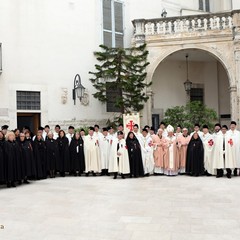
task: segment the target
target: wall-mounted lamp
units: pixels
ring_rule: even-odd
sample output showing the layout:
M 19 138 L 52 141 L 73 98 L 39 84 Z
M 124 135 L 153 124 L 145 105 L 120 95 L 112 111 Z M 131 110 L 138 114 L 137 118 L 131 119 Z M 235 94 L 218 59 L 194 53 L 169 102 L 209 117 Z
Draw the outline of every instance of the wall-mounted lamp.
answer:
M 73 94 L 74 106 L 76 103 L 76 97 L 79 98 L 79 99 L 81 103 L 84 96 L 85 91 L 85 87 L 81 84 L 81 78 L 79 74 L 76 74 L 74 78 L 74 83 Z

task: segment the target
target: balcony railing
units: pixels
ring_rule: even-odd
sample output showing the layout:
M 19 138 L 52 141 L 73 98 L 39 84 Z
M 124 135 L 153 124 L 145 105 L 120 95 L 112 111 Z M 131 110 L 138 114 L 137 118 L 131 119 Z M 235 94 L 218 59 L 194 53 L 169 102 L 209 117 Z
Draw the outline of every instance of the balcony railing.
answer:
M 206 31 L 219 31 L 227 29 L 232 29 L 233 25 L 233 16 L 234 12 L 228 12 L 212 14 L 207 14 L 186 16 L 170 17 L 165 18 L 149 19 L 139 19 L 133 20 L 134 30 L 134 35 L 143 35 L 147 36 L 152 35 L 162 35 L 173 34 L 186 33 Z

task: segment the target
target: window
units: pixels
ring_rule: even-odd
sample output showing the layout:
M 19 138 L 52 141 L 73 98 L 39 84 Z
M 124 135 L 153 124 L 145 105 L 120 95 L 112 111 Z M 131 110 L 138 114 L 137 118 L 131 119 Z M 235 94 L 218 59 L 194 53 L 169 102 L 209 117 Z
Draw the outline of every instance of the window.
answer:
M 40 92 L 30 91 L 17 91 L 17 109 L 20 110 L 39 110 L 41 109 L 40 102 Z
M 192 88 L 190 94 L 190 101 L 201 101 L 199 102 L 204 103 L 204 89 L 202 88 Z
M 122 2 L 115 0 L 103 0 L 103 44 L 109 47 L 123 47 L 124 34 L 123 31 L 123 6 Z
M 199 0 L 199 10 L 206 11 L 206 12 L 210 12 L 210 4 L 209 0 Z
M 209 0 L 199 0 L 199 10 L 206 11 L 206 12 L 210 12 L 210 4 Z
M 115 106 L 117 98 L 120 96 L 121 96 L 121 92 L 120 89 L 116 88 L 114 83 L 110 82 L 106 83 L 106 89 L 107 103 L 106 108 L 107 106 L 107 112 L 121 112 L 121 109 Z

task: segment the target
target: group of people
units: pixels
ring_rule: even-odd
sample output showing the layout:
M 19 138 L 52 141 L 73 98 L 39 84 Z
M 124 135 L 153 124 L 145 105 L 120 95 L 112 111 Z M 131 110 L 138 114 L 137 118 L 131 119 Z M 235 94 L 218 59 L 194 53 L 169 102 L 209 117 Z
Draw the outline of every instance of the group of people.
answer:
M 189 134 L 187 128 L 182 129 L 179 125 L 175 131 L 171 125 L 166 126 L 162 121 L 156 133 L 152 127 L 146 126 L 139 132 L 139 127 L 136 123 L 132 130 L 125 135 L 122 123 L 118 127 L 116 133 L 112 127 L 102 128 L 102 132 L 97 124 L 93 127 L 89 127 L 87 132 L 82 129 L 76 132 L 73 126 L 69 126 L 67 134 L 58 124 L 52 132 L 48 124 L 44 127 L 40 127 L 35 137 L 27 126 L 21 131 L 17 129 L 13 131 L 8 131 L 8 126 L 4 125 L 0 133 L 0 184 L 5 184 L 9 187 L 16 187 L 16 184 L 29 183 L 29 180 L 33 180 L 46 179 L 47 177 L 54 178 L 58 173 L 62 178 L 67 174 L 75 176 L 79 176 L 83 175 L 87 176 L 108 175 L 112 174 L 115 180 L 119 175 L 123 179 L 126 177 L 134 178 L 152 175 L 162 175 L 173 176 L 185 174 L 193 176 L 208 175 L 216 175 L 216 177 L 223 177 L 225 171 L 227 177 L 231 178 L 233 169 L 233 174 L 237 177 L 240 166 L 240 133 L 236 128 L 236 122 L 232 121 L 230 125 L 230 129 L 225 125 L 215 124 L 214 132 L 211 135 L 207 125 L 202 126 L 201 132 L 199 124 L 195 124 L 193 133 Z

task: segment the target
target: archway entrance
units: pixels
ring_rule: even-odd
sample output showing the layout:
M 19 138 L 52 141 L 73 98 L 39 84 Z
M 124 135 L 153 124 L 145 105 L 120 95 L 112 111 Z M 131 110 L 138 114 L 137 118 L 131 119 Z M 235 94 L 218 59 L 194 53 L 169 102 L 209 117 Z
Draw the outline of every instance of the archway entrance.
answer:
M 228 75 L 225 69 L 219 60 L 206 51 L 198 49 L 184 49 L 173 53 L 166 57 L 164 60 L 159 63 L 152 76 L 152 119 L 156 119 L 159 115 L 159 122 L 164 117 L 164 113 L 167 108 L 176 106 L 185 105 L 187 101 L 187 94 L 184 88 L 184 83 L 187 79 L 187 72 L 186 55 L 188 55 L 188 72 L 189 80 L 193 83 L 190 95 L 190 100 L 200 100 L 210 108 L 214 109 L 217 113 L 219 117 L 219 121 L 223 124 L 228 124 L 231 118 L 230 97 L 229 87 L 230 87 Z

